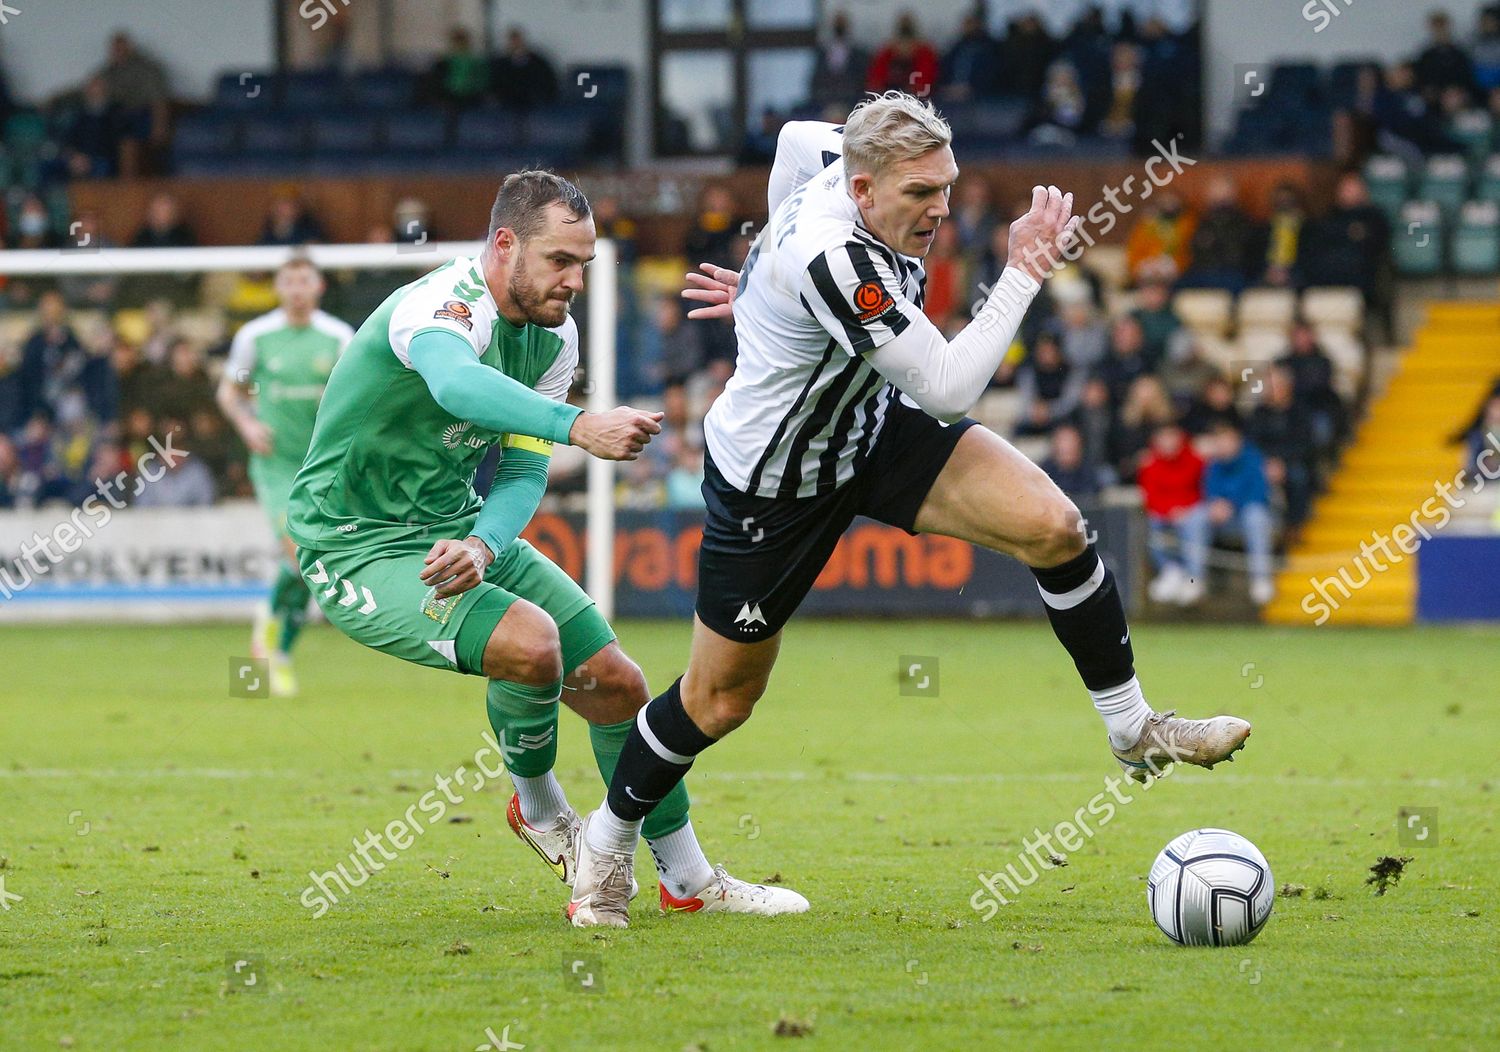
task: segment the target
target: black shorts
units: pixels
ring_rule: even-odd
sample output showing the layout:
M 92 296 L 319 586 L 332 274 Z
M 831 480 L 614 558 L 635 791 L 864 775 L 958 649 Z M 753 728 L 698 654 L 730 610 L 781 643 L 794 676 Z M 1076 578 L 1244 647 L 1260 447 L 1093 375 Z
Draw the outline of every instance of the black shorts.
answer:
M 810 497 L 781 499 L 748 495 L 731 485 L 705 453 L 703 493 L 708 508 L 700 551 L 696 612 L 702 623 L 729 640 L 752 642 L 771 637 L 785 625 L 812 587 L 846 529 L 858 514 L 913 533 L 914 518 L 963 433 L 977 422 L 967 417 L 947 427 L 922 411 L 898 401 L 891 407 L 868 459 L 854 477 L 829 493 Z

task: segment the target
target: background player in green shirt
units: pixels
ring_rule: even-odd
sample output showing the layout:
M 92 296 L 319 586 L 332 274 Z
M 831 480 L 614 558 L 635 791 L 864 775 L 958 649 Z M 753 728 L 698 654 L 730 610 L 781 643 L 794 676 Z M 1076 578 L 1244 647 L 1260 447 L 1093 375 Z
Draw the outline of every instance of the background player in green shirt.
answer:
M 280 308 L 243 324 L 235 336 L 217 394 L 218 402 L 250 450 L 249 476 L 284 553 L 267 603 L 259 609 L 252 635 L 252 656 L 269 659 L 271 693 L 289 697 L 297 692 L 289 654 L 305 620 L 309 591 L 298 569 L 294 545 L 286 535 L 286 510 L 292 482 L 307 453 L 319 401 L 335 362 L 355 333 L 345 322 L 318 309 L 325 287 L 320 271 L 306 258 L 293 258 L 279 268 L 274 282 Z
M 552 443 L 572 443 L 603 459 L 634 459 L 660 428 L 661 415 L 623 407 L 601 414 L 583 412 L 564 401 L 578 360 L 577 327 L 567 313 L 594 253 L 595 229 L 587 200 L 575 185 L 549 172 L 522 172 L 506 178 L 494 203 L 484 251 L 475 259 L 457 259 L 393 293 L 361 327 L 330 378 L 306 460 L 293 485 L 288 523 L 302 570 L 329 621 L 359 643 L 415 663 L 487 677 L 487 712 L 516 791 L 506 814 L 512 829 L 569 885 L 576 874 L 579 821 L 553 774 L 559 705 L 566 679 L 568 705 L 588 721 L 596 762 L 607 783 L 637 711 L 650 699 L 645 680 L 589 597 L 567 575 L 518 536 L 543 498 Z M 662 902 L 674 910 L 770 914 L 805 911 L 808 902 L 795 892 L 742 882 L 708 864 L 688 821 L 688 796 L 680 786 L 656 808 L 644 831 L 661 877 Z M 494 442 L 505 447 L 487 500 L 476 497 L 474 473 Z M 590 915 L 585 901 L 569 909 Z

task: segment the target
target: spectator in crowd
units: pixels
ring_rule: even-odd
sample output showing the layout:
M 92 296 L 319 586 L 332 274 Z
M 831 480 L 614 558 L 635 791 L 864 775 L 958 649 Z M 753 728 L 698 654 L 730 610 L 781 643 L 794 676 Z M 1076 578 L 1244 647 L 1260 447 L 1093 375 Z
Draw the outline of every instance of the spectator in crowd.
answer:
M 1134 478 L 1138 472 L 1140 461 L 1156 428 L 1175 422 L 1176 416 L 1163 384 L 1156 375 L 1146 374 L 1138 377 L 1131 385 L 1119 409 L 1117 421 L 1111 432 L 1109 446 L 1109 459 L 1117 475 L 1122 478 Z
M 27 193 L 22 199 L 17 211 L 16 221 L 9 247 L 17 249 L 48 249 L 60 247 L 60 241 L 54 232 L 50 215 L 44 202 L 34 193 Z
M 1475 85 L 1474 70 L 1468 54 L 1452 41 L 1452 26 L 1450 16 L 1444 10 L 1433 10 L 1428 17 L 1429 42 L 1415 60 L 1413 71 L 1416 89 L 1434 106 L 1447 88 L 1456 87 L 1472 98 Z
M 77 108 L 73 111 L 61 140 L 61 158 L 69 176 L 76 178 L 110 177 L 119 174 L 121 145 L 126 135 L 126 119 L 121 107 L 111 96 L 109 86 L 103 76 L 94 76 L 85 82 Z
M 1208 442 L 1209 462 L 1205 476 L 1204 489 L 1209 527 L 1216 533 L 1238 533 L 1244 543 L 1248 558 L 1251 598 L 1258 605 L 1265 605 L 1275 596 L 1272 575 L 1272 553 L 1273 523 L 1264 461 L 1260 453 L 1233 425 L 1221 423 L 1210 434 Z M 1182 589 L 1180 601 L 1189 606 L 1201 598 L 1205 590 L 1204 578 L 1201 574 Z M 1188 566 L 1205 566 L 1208 537 L 1194 544 Z
M 708 184 L 703 189 L 694 223 L 687 235 L 685 246 L 688 258 L 695 264 L 704 262 L 737 270 L 743 257 L 739 255 L 739 233 L 748 221 L 740 214 L 733 194 L 728 187 L 721 184 Z M 700 329 L 708 359 L 734 361 L 735 345 L 732 319 L 697 320 L 692 325 Z
M 1500 466 L 1500 392 L 1490 394 L 1482 407 L 1480 419 L 1466 436 L 1467 453 L 1466 466 L 1472 476 L 1475 472 L 1486 478 L 1492 477 Z
M 679 434 L 687 433 L 691 425 L 688 388 L 693 378 L 709 364 L 703 325 L 687 323 L 679 298 L 674 296 L 661 296 L 652 304 L 649 323 L 644 326 L 638 346 L 643 359 L 654 364 L 659 371 L 664 392 L 665 427 Z M 715 363 L 720 372 L 724 371 L 721 364 Z
M 1309 285 L 1353 286 L 1360 289 L 1368 305 L 1377 310 L 1384 309 L 1380 284 L 1390 251 L 1390 229 L 1384 213 L 1371 203 L 1364 180 L 1358 173 L 1348 172 L 1340 177 L 1336 186 L 1334 206 L 1305 237 L 1307 252 L 1299 254 L 1304 278 Z
M 132 243 L 134 248 L 175 248 L 190 247 L 196 244 L 196 239 L 191 228 L 181 216 L 180 204 L 175 196 L 168 192 L 163 191 L 153 195 L 148 204 L 144 220 Z
M 159 417 L 184 422 L 191 420 L 195 410 L 202 408 L 211 409 L 215 406 L 215 388 L 205 369 L 202 350 L 194 342 L 186 338 L 178 338 L 173 342 L 167 361 L 167 369 L 162 377 L 152 405 Z
M 1072 417 L 1080 402 L 1087 377 L 1086 370 L 1071 365 L 1064 356 L 1054 332 L 1040 333 L 1032 352 L 1016 371 L 1016 384 L 1021 406 L 1021 420 L 1016 433 L 1024 436 L 1046 434 Z
M 1058 315 L 1060 321 L 1059 338 L 1063 354 L 1071 365 L 1091 371 L 1105 356 L 1109 348 L 1109 332 L 1105 325 L 1096 318 L 1093 302 L 1085 298 L 1079 298 L 1062 305 Z
M 1307 221 L 1305 206 L 1300 188 L 1294 183 L 1282 180 L 1273 190 L 1265 236 L 1265 250 L 1260 262 L 1262 269 L 1261 280 L 1264 284 L 1280 287 L 1296 287 L 1300 284 L 1298 264 L 1302 231 Z
M 1088 107 L 1074 67 L 1067 61 L 1059 59 L 1048 68 L 1043 92 L 1038 100 L 1037 108 L 1029 123 L 1029 139 L 1037 144 L 1067 146 L 1073 144 L 1079 136 L 1087 134 L 1090 129 Z
M 1057 43 L 1048 32 L 1039 15 L 1032 11 L 1027 11 L 1011 22 L 1001 47 L 1003 86 L 1006 93 L 1029 101 L 1037 98 L 1041 93 L 1050 67 L 1057 52 Z
M 1294 529 L 1305 520 L 1310 509 L 1317 478 L 1317 451 L 1310 417 L 1297 403 L 1292 371 L 1282 366 L 1273 366 L 1264 393 L 1252 411 L 1245 427 L 1245 434 L 1265 456 L 1265 468 L 1268 481 L 1281 490 L 1284 500 L 1286 525 Z
M 1138 378 L 1151 372 L 1150 365 L 1144 355 L 1144 337 L 1141 325 L 1133 316 L 1123 315 L 1114 320 L 1110 329 L 1110 345 L 1107 353 L 1096 367 L 1096 373 L 1105 383 L 1109 390 L 1112 403 L 1117 406 L 1123 404 L 1128 391 Z
M 947 102 L 961 103 L 993 95 L 1000 63 L 997 43 L 990 35 L 981 12 L 974 9 L 963 17 L 958 37 L 944 55 L 940 63 L 943 85 L 939 95 Z
M 1233 384 L 1221 374 L 1213 377 L 1204 385 L 1198 398 L 1192 401 L 1182 418 L 1183 425 L 1189 434 L 1195 436 L 1205 435 L 1218 425 L 1227 424 L 1237 429 L 1242 427 L 1242 420 L 1236 403 Z
M 1084 440 L 1085 457 L 1091 462 L 1108 466 L 1110 459 L 1111 444 L 1115 425 L 1115 415 L 1109 399 L 1108 389 L 1099 378 L 1090 378 L 1084 385 L 1079 407 L 1074 415 L 1074 422 Z
M 1149 596 L 1157 603 L 1180 602 L 1191 580 L 1202 581 L 1205 571 L 1207 512 L 1202 502 L 1204 465 L 1179 425 L 1167 422 L 1153 430 L 1149 447 L 1135 479 L 1141 489 L 1148 527 L 1148 547 L 1156 575 L 1148 587 Z
M 449 30 L 447 51 L 435 61 L 428 74 L 428 96 L 454 110 L 469 108 L 481 102 L 490 89 L 490 63 L 476 45 L 467 27 L 456 25 Z
M 945 222 L 937 227 L 931 248 L 923 263 L 926 274 L 926 280 L 923 310 L 939 329 L 947 331 L 958 318 L 961 324 L 969 321 L 966 312 L 970 305 L 967 301 L 967 292 L 970 287 L 967 281 L 965 261 L 961 255 L 957 228 L 952 224 Z
M 1221 174 L 1213 178 L 1207 188 L 1206 203 L 1195 228 L 1190 247 L 1191 265 L 1178 283 L 1179 287 L 1220 288 L 1237 295 L 1245 286 L 1250 276 L 1255 226 L 1239 204 L 1237 188 L 1232 178 Z
M 1141 98 L 1142 81 L 1141 58 L 1138 48 L 1126 41 L 1120 41 L 1112 46 L 1106 84 L 1107 88 L 1102 104 L 1099 119 L 1093 122 L 1099 134 L 1111 140 L 1133 141 L 1138 123 L 1137 113 Z
M 929 97 L 937 85 L 939 74 L 939 58 L 932 44 L 920 36 L 914 14 L 904 10 L 897 18 L 894 36 L 873 56 L 866 79 L 867 90 L 879 93 L 891 90 L 899 90 L 924 98 Z
M 119 416 L 126 419 L 136 408 L 148 408 L 162 380 L 159 369 L 148 362 L 138 345 L 116 336 L 111 354 L 111 371 L 114 377 Z
M 1481 98 L 1500 86 L 1500 10 L 1492 5 L 1480 9 L 1477 36 L 1472 49 L 1473 73 L 1476 87 Z
M 548 59 L 530 47 L 523 31 L 518 27 L 512 27 L 507 34 L 506 50 L 495 60 L 491 68 L 491 75 L 496 95 L 502 104 L 521 109 L 528 109 L 549 104 L 557 100 L 558 92 L 558 78 L 554 67 Z
M 0 340 L 0 436 L 12 434 L 20 429 L 26 418 L 26 392 L 23 384 L 22 355 L 21 349 Z
M 65 500 L 71 491 L 72 483 L 63 472 L 50 410 L 42 409 L 30 417 L 19 434 L 16 447 L 19 466 L 18 501 L 24 505 L 29 506 Z
M 1347 427 L 1345 407 L 1334 385 L 1335 370 L 1333 363 L 1319 344 L 1315 329 L 1307 321 L 1298 320 L 1290 327 L 1288 352 L 1276 360 L 1276 365 L 1287 370 L 1291 376 L 1296 405 L 1309 418 L 1316 448 L 1320 457 L 1329 457 L 1345 435 Z
M 138 508 L 166 508 L 205 507 L 213 504 L 216 494 L 214 482 L 208 466 L 202 458 L 188 451 L 186 455 L 176 458 L 174 463 L 153 463 L 144 469 L 140 494 L 133 497 L 132 506 Z
M 1089 4 L 1081 13 L 1059 43 L 1059 56 L 1069 62 L 1075 69 L 1088 101 L 1092 123 L 1097 123 L 1107 107 L 1111 91 L 1111 63 L 1114 41 L 1104 23 L 1103 10 L 1096 4 Z
M 1206 358 L 1199 341 L 1183 328 L 1174 339 L 1168 362 L 1161 370 L 1160 374 L 1171 401 L 1182 417 L 1186 416 L 1194 404 L 1200 401 L 1208 385 L 1223 376 L 1220 367 Z
M 1430 100 L 1418 90 L 1415 71 L 1410 63 L 1398 63 L 1384 70 L 1383 84 L 1375 97 L 1372 116 L 1377 143 L 1382 149 L 1403 155 L 1414 161 L 1420 161 L 1422 155 L 1455 151 L 1459 147 L 1445 132 L 1442 126 L 1440 105 L 1436 98 Z
M 954 227 L 958 237 L 960 251 L 967 257 L 974 258 L 985 252 L 992 240 L 996 227 L 1001 225 L 1000 217 L 995 209 L 990 185 L 980 174 L 961 180 L 957 190 L 957 199 L 945 224 Z
M 1127 271 L 1132 284 L 1138 282 L 1145 268 L 1156 266 L 1165 261 L 1172 265 L 1174 274 L 1184 274 L 1191 262 L 1191 245 L 1196 226 L 1195 217 L 1184 210 L 1180 197 L 1172 190 L 1159 190 L 1143 205 L 1144 213 L 1131 229 L 1126 246 Z
M 688 442 L 680 433 L 668 439 L 667 448 L 670 453 L 670 466 L 665 477 L 665 501 L 667 508 L 675 510 L 702 510 L 705 506 L 702 490 L 704 476 L 702 448 Z
M 1181 321 L 1171 304 L 1172 284 L 1169 278 L 1149 274 L 1144 274 L 1137 290 L 1136 305 L 1129 315 L 1140 327 L 1142 338 L 1142 355 L 1149 369 L 1156 370 L 1167 360 L 1174 337 L 1183 330 Z
M 0 510 L 10 510 L 16 507 L 22 491 L 21 469 L 15 445 L 6 433 L 0 433 Z
M 323 227 L 316 217 L 310 213 L 302 199 L 291 194 L 278 194 L 272 201 L 259 240 L 259 245 L 292 247 L 327 241 L 327 237 Z
M 423 244 L 438 240 L 438 235 L 431 227 L 430 210 L 427 204 L 419 198 L 409 196 L 399 200 L 394 209 L 391 233 L 392 239 L 397 244 Z
M 1085 445 L 1081 433 L 1072 424 L 1062 424 L 1051 431 L 1048 454 L 1039 465 L 1066 495 L 1078 502 L 1088 502 L 1097 498 L 1107 482 L 1107 473 L 1098 465 L 1090 462 L 1085 455 Z
M 170 95 L 167 75 L 164 67 L 141 50 L 127 33 L 120 31 L 111 36 L 108 59 L 97 75 L 103 79 L 107 87 L 109 99 L 119 107 L 132 137 L 147 138 L 155 142 L 165 141 L 168 132 Z
M 66 496 L 67 502 L 76 506 L 81 504 L 91 495 L 97 495 L 97 485 L 99 481 L 116 479 L 122 471 L 128 475 L 133 472 L 134 466 L 125 455 L 120 443 L 106 439 L 95 444 L 87 468 L 73 482 L 72 490 Z
M 61 294 L 54 290 L 42 294 L 38 302 L 38 326 L 23 345 L 20 378 L 22 420 L 29 420 L 38 413 L 44 413 L 50 420 L 55 418 L 65 398 L 78 398 L 100 421 L 113 419 L 114 411 L 108 400 L 110 389 L 107 361 L 88 354 L 68 321 L 66 304 Z
M 847 113 L 863 94 L 871 56 L 856 44 L 851 35 L 849 19 L 847 11 L 839 10 L 832 15 L 827 32 L 819 45 L 810 88 L 810 101 L 819 108 L 838 106 L 841 112 Z
M 107 271 L 92 273 L 61 275 L 57 280 L 57 287 L 68 301 L 82 308 L 110 310 L 119 306 L 119 296 L 122 283 L 118 273 Z M 78 212 L 69 225 L 67 235 L 61 242 L 65 251 L 91 252 L 115 247 L 115 241 L 102 230 L 97 213 L 85 210 Z

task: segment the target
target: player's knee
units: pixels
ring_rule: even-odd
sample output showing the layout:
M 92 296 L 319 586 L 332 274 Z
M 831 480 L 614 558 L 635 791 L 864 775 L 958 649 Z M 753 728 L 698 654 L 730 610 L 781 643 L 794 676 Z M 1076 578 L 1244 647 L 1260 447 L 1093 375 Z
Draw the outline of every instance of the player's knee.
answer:
M 1087 546 L 1090 533 L 1086 522 L 1072 501 L 1059 491 L 1047 499 L 1036 518 L 1027 540 L 1027 563 L 1036 566 L 1051 566 L 1058 565 L 1081 554 Z
M 646 679 L 638 664 L 622 653 L 616 653 L 598 670 L 592 668 L 592 661 L 580 668 L 575 675 L 576 689 L 573 696 L 581 701 L 584 695 L 592 695 L 592 704 L 586 708 L 575 706 L 583 717 L 593 723 L 612 724 L 631 718 L 652 699 Z
M 689 694 L 690 688 L 684 683 L 684 704 L 690 716 L 704 733 L 716 739 L 721 738 L 746 722 L 765 688 L 744 684 L 727 687 L 700 688 Z
M 534 686 L 544 686 L 558 682 L 563 676 L 561 647 L 557 626 L 545 612 L 531 604 L 522 601 L 514 603 L 495 628 L 485 649 L 484 672 L 487 677 Z

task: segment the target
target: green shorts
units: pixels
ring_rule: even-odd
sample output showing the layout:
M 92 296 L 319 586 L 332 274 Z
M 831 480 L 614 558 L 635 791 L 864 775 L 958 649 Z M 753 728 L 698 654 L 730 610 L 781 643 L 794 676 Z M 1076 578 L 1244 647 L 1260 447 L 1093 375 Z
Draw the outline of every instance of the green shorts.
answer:
M 258 500 L 269 519 L 278 542 L 286 537 L 287 517 L 290 494 L 296 474 L 300 469 L 300 463 L 261 457 L 251 457 L 248 474 Z
M 481 676 L 483 649 L 497 624 L 515 600 L 521 597 L 543 609 L 558 626 L 565 674 L 572 672 L 617 637 L 585 591 L 552 562 L 522 539 L 514 542 L 490 565 L 481 584 L 459 595 L 440 599 L 419 577 L 435 539 L 421 536 L 372 548 L 321 552 L 298 548 L 298 556 L 304 578 L 329 621 L 356 642 L 414 663 Z M 469 523 L 457 535 L 466 536 Z

